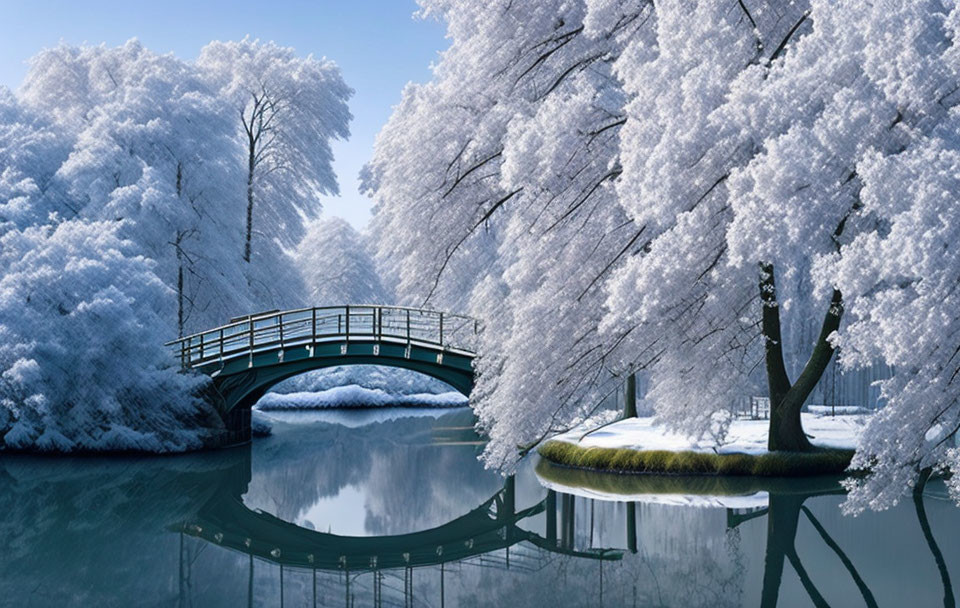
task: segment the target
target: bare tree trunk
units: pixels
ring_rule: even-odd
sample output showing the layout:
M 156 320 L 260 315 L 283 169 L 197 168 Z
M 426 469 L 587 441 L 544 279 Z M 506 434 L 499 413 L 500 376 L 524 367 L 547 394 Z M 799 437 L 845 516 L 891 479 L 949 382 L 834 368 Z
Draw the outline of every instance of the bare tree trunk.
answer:
M 768 434 L 768 450 L 773 451 L 809 451 L 813 449 L 802 427 L 801 416 L 802 406 L 821 378 L 832 357 L 834 349 L 827 338 L 838 329 L 843 310 L 842 296 L 838 289 L 834 291 L 817 340 L 812 353 L 796 382 L 791 384 L 785 368 L 782 345 L 781 326 L 773 266 L 765 263 L 761 268 L 760 289 L 763 308 L 762 317 L 762 330 L 765 340 L 765 354 L 770 404 L 770 426 Z
M 182 338 L 184 334 L 184 278 L 182 254 L 179 245 L 179 235 L 178 237 L 177 251 L 178 269 L 177 287 L 178 307 L 178 338 Z
M 184 235 L 183 231 L 178 230 L 175 241 L 176 255 L 178 268 L 177 287 L 178 309 L 177 316 L 178 338 L 182 338 L 184 334 L 184 280 L 183 253 L 181 247 L 181 242 Z M 178 161 L 176 176 L 176 191 L 178 199 L 181 199 L 182 189 L 182 163 Z
M 253 226 L 254 188 L 254 176 L 256 165 L 256 141 L 252 132 L 248 132 L 248 164 L 247 187 L 246 229 L 244 255 L 244 261 L 249 263 L 251 259 L 251 246 Z

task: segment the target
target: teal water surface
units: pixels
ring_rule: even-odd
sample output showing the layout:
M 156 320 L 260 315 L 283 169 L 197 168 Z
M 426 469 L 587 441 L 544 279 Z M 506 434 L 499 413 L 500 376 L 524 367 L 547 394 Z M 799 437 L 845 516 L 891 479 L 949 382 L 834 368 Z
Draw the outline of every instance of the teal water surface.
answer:
M 782 606 L 951 606 L 954 602 L 952 583 L 960 574 L 960 510 L 944 496 L 942 484 L 933 484 L 921 499 L 905 501 L 892 510 L 847 518 L 839 512 L 843 492 L 834 478 L 780 483 L 613 478 L 560 469 L 529 459 L 511 479 L 486 470 L 476 459 L 481 447 L 470 410 L 382 410 L 283 415 L 271 436 L 244 448 L 169 457 L 0 457 L 0 606 Z M 698 500 L 696 494 L 728 495 L 720 500 Z

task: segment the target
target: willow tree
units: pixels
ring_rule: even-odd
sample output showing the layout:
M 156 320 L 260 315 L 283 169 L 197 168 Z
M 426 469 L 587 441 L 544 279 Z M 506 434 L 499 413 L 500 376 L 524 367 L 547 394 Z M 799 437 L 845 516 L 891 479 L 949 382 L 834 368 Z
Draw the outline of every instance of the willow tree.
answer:
M 373 227 L 396 238 L 381 238 L 381 253 L 403 269 L 400 294 L 410 299 L 448 297 L 469 288 L 471 306 L 486 319 L 475 402 L 492 440 L 484 453 L 489 463 L 509 467 L 521 446 L 582 417 L 627 372 L 644 368 L 650 376 L 649 399 L 664 424 L 698 437 L 722 431 L 722 412 L 731 401 L 764 385 L 771 399 L 770 449 L 810 450 L 799 411 L 838 347 L 842 366 L 855 367 L 881 361 L 899 370 L 883 387 L 890 407 L 873 420 L 857 458 L 875 472 L 849 503 L 854 507 L 888 505 L 914 480 L 917 469 L 954 459 L 947 449 L 958 422 L 949 329 L 954 318 L 920 286 L 949 301 L 952 260 L 943 246 L 956 228 L 951 209 L 957 92 L 956 9 L 926 2 L 907 6 L 743 1 L 668 4 L 602 0 L 529 4 L 423 1 L 424 11 L 447 20 L 451 41 L 428 85 L 410 88 L 379 138 L 367 181 L 378 205 Z M 892 302 L 938 310 L 938 324 L 900 314 Z M 800 341 L 796 325 L 809 317 L 821 320 L 814 341 Z M 908 355 L 894 335 L 915 335 L 920 351 Z M 478 251 L 492 259 L 488 274 L 466 261 Z M 898 261 L 894 248 L 917 252 L 915 268 Z M 897 426 L 911 416 L 907 442 Z M 921 380 L 938 380 L 915 395 Z M 941 432 L 936 446 L 923 437 Z M 897 202 L 878 199 L 893 191 Z

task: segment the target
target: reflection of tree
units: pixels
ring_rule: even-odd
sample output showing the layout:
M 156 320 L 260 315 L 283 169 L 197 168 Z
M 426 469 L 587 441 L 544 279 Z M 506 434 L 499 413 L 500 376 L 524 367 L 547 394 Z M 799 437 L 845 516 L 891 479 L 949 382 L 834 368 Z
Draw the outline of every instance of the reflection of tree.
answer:
M 823 598 L 810 579 L 802 565 L 795 549 L 795 541 L 800 509 L 807 496 L 789 494 L 783 495 L 771 494 L 767 514 L 767 540 L 764 564 L 764 572 L 761 596 L 761 607 L 772 608 L 777 605 L 784 568 L 785 559 L 788 559 L 800 579 L 801 583 L 815 605 L 819 607 L 827 605 Z
M 804 567 L 795 546 L 800 514 L 804 514 L 826 546 L 834 552 L 852 579 L 868 608 L 877 608 L 876 600 L 851 560 L 811 511 L 803 503 L 812 496 L 835 493 L 839 490 L 828 489 L 820 491 L 770 492 L 768 508 L 753 515 L 767 515 L 767 536 L 764 563 L 764 572 L 760 606 L 772 608 L 778 604 L 785 562 L 789 561 L 811 601 L 817 608 L 829 606 Z M 753 517 L 749 516 L 738 523 Z
M 875 598 L 854 566 L 851 560 L 835 541 L 830 537 L 826 530 L 809 509 L 805 506 L 801 506 L 801 509 L 827 546 L 836 554 L 850 575 L 855 584 L 862 595 L 868 608 L 875 608 L 877 605 Z
M 765 555 L 765 567 L 761 597 L 761 605 L 767 607 L 777 606 L 785 561 L 789 561 L 808 595 L 815 606 L 829 606 L 807 573 L 796 551 L 795 543 L 800 513 L 806 517 L 824 544 L 836 555 L 859 592 L 865 605 L 869 608 L 876 608 L 879 603 L 848 555 L 832 537 L 810 509 L 803 504 L 809 497 L 831 492 L 796 493 L 772 492 L 769 499 L 769 507 L 756 515 L 767 514 L 767 541 Z M 913 502 L 924 538 L 936 564 L 944 590 L 943 605 L 952 608 L 955 604 L 951 581 L 944 557 L 935 539 L 927 516 L 922 493 L 924 478 L 913 496 Z M 740 520 L 736 525 L 752 516 Z
M 477 453 L 471 446 L 445 447 L 422 445 L 407 447 L 403 450 L 375 451 L 372 457 L 369 475 L 366 481 L 366 526 L 368 533 L 380 535 L 395 534 L 428 528 L 462 515 L 464 504 L 478 505 L 498 490 L 502 483 L 498 476 L 490 474 L 478 474 Z
M 253 454 L 254 474 L 243 503 L 252 508 L 259 508 L 287 521 L 296 521 L 301 513 L 322 498 L 335 496 L 348 485 L 363 486 L 366 497 L 366 526 L 370 534 L 397 534 L 434 526 L 457 517 L 495 493 L 502 483 L 496 474 L 483 472 L 472 446 L 437 446 L 433 440 L 435 428 L 472 427 L 473 419 L 469 412 L 452 412 L 438 418 L 409 418 L 373 423 L 353 428 L 322 422 L 287 426 L 277 422 L 274 437 L 255 444 Z M 321 529 L 327 529 L 326 522 L 313 522 Z
M 944 590 L 944 596 L 943 603 L 946 608 L 952 608 L 956 605 L 950 578 L 943 555 L 933 535 L 924 504 L 923 497 L 923 491 L 931 473 L 930 469 L 925 469 L 913 495 L 913 500 L 917 516 L 926 542 L 935 560 Z
M 764 561 L 763 587 L 761 593 L 761 606 L 770 607 L 776 606 L 779 598 L 785 562 L 789 562 L 814 606 L 829 606 L 801 562 L 795 546 L 797 531 L 801 513 L 805 516 L 824 545 L 836 555 L 859 592 L 864 604 L 869 608 L 878 606 L 877 600 L 851 559 L 804 502 L 812 496 L 836 493 L 840 490 L 805 491 L 799 489 L 795 493 L 780 491 L 770 493 L 769 504 L 767 508 L 747 516 L 730 515 L 730 521 L 734 527 L 754 517 L 767 515 L 767 537 Z M 954 607 L 955 603 L 950 576 L 942 553 L 934 538 L 923 502 L 922 482 L 913 496 L 914 507 L 924 538 L 937 566 L 944 591 L 943 600 L 944 606 Z
M 51 458 L 5 455 L 0 462 L 0 535 L 3 539 L 3 551 L 0 560 L 0 604 L 50 606 L 129 606 L 132 598 L 154 598 L 159 605 L 173 603 L 178 593 L 178 536 L 167 531 L 165 526 L 194 512 L 213 496 L 221 492 L 241 493 L 249 479 L 249 450 L 243 448 L 212 453 L 160 458 L 105 457 Z M 233 558 L 214 554 L 209 561 L 212 567 L 222 567 Z M 224 599 L 231 597 L 229 590 L 224 590 Z
M 369 470 L 372 446 L 377 442 L 390 440 L 381 424 L 353 429 L 334 424 L 316 423 L 281 430 L 275 427 L 275 436 L 254 443 L 252 456 L 254 464 L 253 477 L 244 501 L 248 506 L 269 512 L 289 521 L 294 521 L 304 507 L 313 504 L 321 498 L 337 495 L 345 486 L 361 482 Z

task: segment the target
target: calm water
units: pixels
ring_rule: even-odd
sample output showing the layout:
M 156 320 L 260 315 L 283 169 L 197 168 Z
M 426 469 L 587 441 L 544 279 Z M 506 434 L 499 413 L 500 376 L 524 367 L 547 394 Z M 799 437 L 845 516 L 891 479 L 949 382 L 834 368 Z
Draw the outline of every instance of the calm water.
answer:
M 485 471 L 475 459 L 479 448 L 468 410 L 406 418 L 389 411 L 300 415 L 275 425 L 274 436 L 243 449 L 164 458 L 66 458 L 0 457 L 0 539 L 0 605 L 7 606 L 439 606 L 952 606 L 951 581 L 960 577 L 960 510 L 942 498 L 942 487 L 933 486 L 922 501 L 907 501 L 892 511 L 849 518 L 835 508 L 843 500 L 833 479 L 761 488 L 746 480 L 735 486 L 704 482 L 590 476 L 529 461 L 511 481 Z M 606 501 L 589 498 L 610 491 L 631 495 L 656 494 L 666 501 L 682 502 L 677 493 L 703 491 L 752 495 L 752 500 L 732 499 L 735 508 Z

